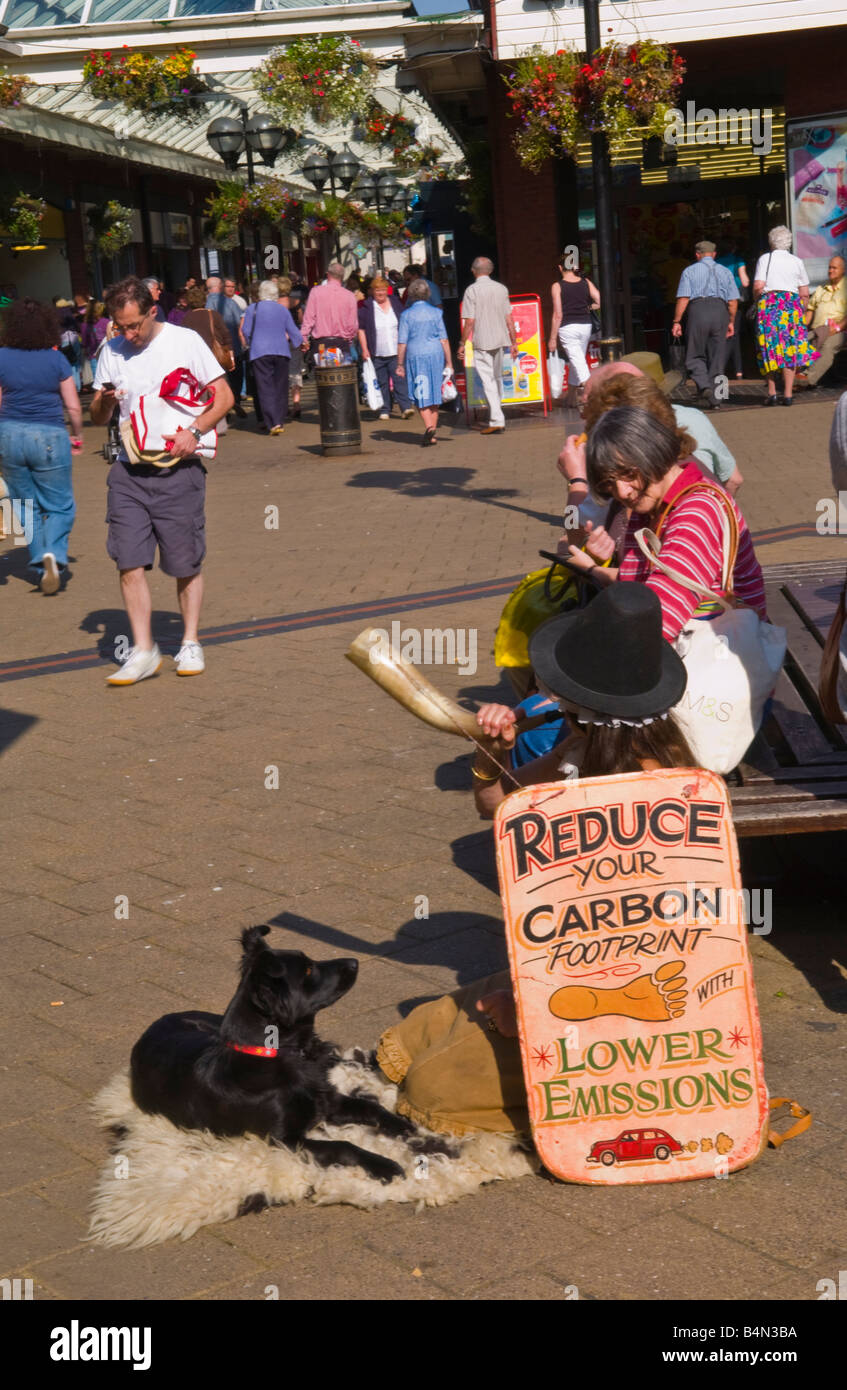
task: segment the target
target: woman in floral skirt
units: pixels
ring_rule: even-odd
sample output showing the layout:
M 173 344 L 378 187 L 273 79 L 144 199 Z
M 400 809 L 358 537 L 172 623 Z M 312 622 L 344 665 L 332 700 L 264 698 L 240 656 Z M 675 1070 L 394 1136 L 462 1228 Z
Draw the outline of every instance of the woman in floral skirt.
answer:
M 757 324 L 757 353 L 760 370 L 766 375 L 768 392 L 765 406 L 792 405 L 795 372 L 806 370 L 820 354 L 810 341 L 803 321 L 809 295 L 809 282 L 803 261 L 791 253 L 792 235 L 787 226 L 777 226 L 769 232 L 770 253 L 759 257 L 754 274 L 754 294 L 758 301 Z M 776 386 L 776 374 L 780 369 L 783 374 L 784 394 L 779 396 Z

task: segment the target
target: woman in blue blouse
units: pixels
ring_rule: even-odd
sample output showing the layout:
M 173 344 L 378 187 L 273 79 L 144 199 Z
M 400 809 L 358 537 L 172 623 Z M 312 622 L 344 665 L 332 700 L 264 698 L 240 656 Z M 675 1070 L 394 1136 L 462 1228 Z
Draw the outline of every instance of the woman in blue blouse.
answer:
M 427 281 L 415 278 L 408 287 L 405 309 L 400 318 L 398 330 L 398 355 L 397 376 L 407 378 L 409 393 L 419 410 L 425 426 L 423 446 L 437 444 L 436 434 L 445 366 L 452 370 L 452 357 L 442 312 L 428 303 L 430 292 Z
M 249 351 L 249 359 L 256 386 L 261 417 L 272 436 L 282 434 L 288 410 L 289 376 L 291 349 L 301 347 L 302 336 L 288 309 L 279 302 L 279 286 L 272 279 L 260 282 L 257 303 L 249 305 L 241 321 L 239 332 L 243 346 Z
M 80 404 L 69 361 L 59 349 L 60 324 L 54 307 L 26 298 L 12 302 L 3 315 L 0 355 L 0 466 L 17 524 L 21 524 L 29 549 L 30 565 L 43 594 L 57 593 L 68 563 L 68 542 L 76 511 L 72 487 L 72 453 L 82 450 L 82 420 Z M 66 409 L 73 433 L 70 438 L 65 424 Z

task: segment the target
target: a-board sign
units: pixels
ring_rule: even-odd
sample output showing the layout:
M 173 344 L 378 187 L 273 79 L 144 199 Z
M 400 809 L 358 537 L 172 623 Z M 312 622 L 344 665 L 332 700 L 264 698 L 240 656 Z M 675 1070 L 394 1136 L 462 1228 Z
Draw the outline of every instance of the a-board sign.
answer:
M 537 296 L 510 296 L 511 310 L 516 329 L 517 353 L 513 355 L 510 346 L 504 347 L 502 361 L 503 405 L 513 405 L 545 403 L 547 396 L 545 371 L 546 357 L 543 349 L 541 303 Z M 474 370 L 468 370 L 468 407 L 484 407 L 487 400 Z M 465 351 L 465 369 L 473 367 L 473 344 L 467 344 Z
M 506 797 L 494 817 L 497 857 L 530 1118 L 536 1148 L 551 1173 L 571 1181 L 600 1184 L 664 1181 L 721 1176 L 754 1160 L 766 1141 L 768 1108 L 762 1061 L 760 1026 L 746 936 L 745 911 L 729 798 L 723 779 L 701 770 L 662 770 L 523 788 Z

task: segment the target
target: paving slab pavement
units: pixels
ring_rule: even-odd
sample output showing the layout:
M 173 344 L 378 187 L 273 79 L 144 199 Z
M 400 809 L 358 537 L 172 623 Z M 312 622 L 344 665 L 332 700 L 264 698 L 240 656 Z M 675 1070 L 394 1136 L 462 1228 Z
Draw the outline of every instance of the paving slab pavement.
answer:
M 87 1204 L 107 1147 L 87 1111 L 91 1095 L 127 1063 L 133 1041 L 157 1015 L 181 1008 L 223 1009 L 234 988 L 240 930 L 256 921 L 278 922 L 276 940 L 322 958 L 351 953 L 362 962 L 358 984 L 321 1024 L 340 1044 L 370 1046 L 401 1009 L 505 965 L 491 833 L 470 806 L 465 745 L 410 718 L 342 659 L 348 642 L 367 624 L 465 628 L 478 634 L 478 669 L 430 672 L 447 692 L 480 700 L 499 688 L 490 650 L 505 592 L 555 541 L 565 499 L 554 461 L 565 430 L 579 428 L 569 411 L 511 422 L 504 436 L 483 437 L 448 424 L 436 449 L 421 452 L 418 422 L 365 422 L 362 455 L 325 461 L 317 451 L 316 414 L 308 402 L 304 420 L 273 440 L 240 425 L 224 439 L 208 480 L 207 673 L 178 681 L 168 659 L 158 677 L 126 690 L 105 687 L 116 640 L 127 630 L 113 568 L 105 553 L 105 464 L 95 455 L 103 432 L 85 428 L 86 450 L 75 465 L 78 516 L 72 539 L 74 577 L 65 594 L 46 599 L 26 582 L 21 548 L 0 541 L 0 743 L 5 796 L 0 814 L 0 986 L 5 1093 L 1 1202 L 9 1233 L 1 1273 L 33 1278 L 39 1299 L 263 1299 L 272 1285 L 282 1299 L 563 1299 L 570 1287 L 594 1299 L 816 1299 L 816 1282 L 843 1267 L 847 1239 L 844 1166 L 847 973 L 837 869 L 840 837 L 779 847 L 795 878 L 779 880 L 772 935 L 753 940 L 769 1088 L 814 1107 L 812 1131 L 724 1183 L 590 1189 L 530 1178 L 494 1186 L 443 1210 L 274 1209 L 150 1251 L 104 1251 L 86 1246 Z M 792 411 L 724 410 L 714 419 L 748 479 L 739 498 L 764 562 L 847 558 L 847 540 L 815 533 L 819 499 L 830 496 L 827 449 L 833 402 L 800 400 Z M 179 645 L 172 581 L 152 574 L 156 633 L 167 652 Z M 422 894 L 430 917 L 415 915 Z

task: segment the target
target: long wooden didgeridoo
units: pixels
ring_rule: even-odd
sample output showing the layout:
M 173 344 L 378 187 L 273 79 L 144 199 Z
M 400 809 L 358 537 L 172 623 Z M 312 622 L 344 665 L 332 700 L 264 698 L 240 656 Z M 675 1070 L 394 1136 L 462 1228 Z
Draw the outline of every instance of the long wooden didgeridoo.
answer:
M 440 730 L 481 743 L 492 742 L 480 731 L 475 714 L 463 708 L 435 687 L 415 666 L 403 659 L 391 645 L 385 651 L 385 633 L 379 629 L 366 628 L 359 634 L 345 654 L 348 659 L 404 707 L 424 722 Z M 516 723 L 516 731 L 533 728 L 545 721 L 543 715 Z

